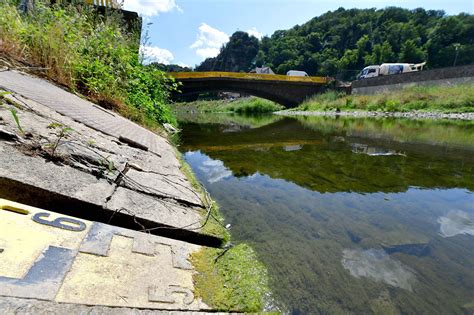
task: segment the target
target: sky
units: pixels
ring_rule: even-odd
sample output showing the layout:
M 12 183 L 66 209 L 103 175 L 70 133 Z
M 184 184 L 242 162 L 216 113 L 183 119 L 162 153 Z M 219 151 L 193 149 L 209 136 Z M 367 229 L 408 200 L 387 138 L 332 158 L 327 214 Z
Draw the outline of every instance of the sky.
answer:
M 420 7 L 428 9 L 444 10 L 447 14 L 452 15 L 462 12 L 473 14 L 474 10 L 474 0 L 400 0 L 396 1 L 380 0 L 361 0 L 355 1 L 341 0 L 337 1 L 333 0 L 124 0 L 124 8 L 138 13 L 143 17 L 144 29 L 148 31 L 149 40 L 143 43 L 142 50 L 146 58 L 146 62 L 158 62 L 166 64 L 176 64 L 193 67 L 199 64 L 207 57 L 215 57 L 219 52 L 220 47 L 228 41 L 230 35 L 239 30 L 244 31 L 257 37 L 273 34 L 274 31 L 288 29 L 298 24 L 302 24 L 330 10 L 335 10 L 340 7 L 349 8 L 383 8 L 389 6 L 396 6 L 411 9 Z

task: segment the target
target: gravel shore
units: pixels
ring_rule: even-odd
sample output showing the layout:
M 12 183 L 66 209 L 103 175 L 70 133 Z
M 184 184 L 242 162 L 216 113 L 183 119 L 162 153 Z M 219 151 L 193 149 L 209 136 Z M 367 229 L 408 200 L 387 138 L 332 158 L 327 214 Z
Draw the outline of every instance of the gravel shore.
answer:
M 276 112 L 274 113 L 278 115 L 291 116 L 329 116 L 333 117 L 337 116 L 352 117 L 391 117 L 398 118 L 421 119 L 442 119 L 465 120 L 474 120 L 474 113 L 449 113 L 427 112 L 390 112 L 368 111 L 344 111 L 340 112 L 328 111 L 297 111 L 285 110 Z

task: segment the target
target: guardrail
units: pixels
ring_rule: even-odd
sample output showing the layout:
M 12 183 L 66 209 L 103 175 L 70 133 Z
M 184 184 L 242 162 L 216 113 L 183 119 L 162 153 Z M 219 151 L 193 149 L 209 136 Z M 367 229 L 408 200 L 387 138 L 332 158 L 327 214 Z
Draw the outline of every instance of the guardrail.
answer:
M 221 78 L 229 78 L 240 79 L 255 80 L 276 81 L 299 82 L 310 82 L 320 84 L 326 84 L 334 81 L 334 78 L 328 77 L 308 77 L 288 76 L 284 75 L 262 74 L 248 73 L 226 72 L 170 72 L 169 75 L 174 78 L 178 80 L 190 79 Z
M 83 0 L 84 2 L 84 3 L 100 7 L 104 7 L 116 9 L 120 9 L 120 5 L 118 1 L 116 0 Z M 57 1 L 60 2 L 66 2 L 63 0 L 61 1 Z
M 84 0 L 84 2 L 91 5 L 107 7 L 112 8 L 120 8 L 118 1 L 114 0 Z
M 117 9 L 120 9 L 121 6 L 117 0 L 83 0 L 83 3 L 85 3 L 89 5 L 92 5 L 100 7 L 105 7 Z M 61 3 L 66 2 L 66 3 L 70 1 L 67 0 L 59 0 L 55 2 Z

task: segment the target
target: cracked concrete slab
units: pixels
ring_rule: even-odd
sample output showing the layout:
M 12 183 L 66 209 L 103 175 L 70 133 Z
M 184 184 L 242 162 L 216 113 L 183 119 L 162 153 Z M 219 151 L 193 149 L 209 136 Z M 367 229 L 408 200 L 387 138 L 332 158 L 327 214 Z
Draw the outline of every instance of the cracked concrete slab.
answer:
M 25 299 L 23 298 L 70 304 L 147 309 L 197 311 L 209 310 L 208 306 L 194 296 L 194 286 L 192 278 L 195 271 L 189 261 L 190 255 L 201 248 L 197 245 L 71 217 L 48 211 L 0 199 L 0 242 L 3 250 L 0 254 L 0 311 L 5 300 L 3 297 Z M 73 221 L 81 222 L 85 228 L 80 230 L 71 230 L 60 224 Z M 48 220 L 35 222 L 34 218 L 40 214 L 46 215 Z M 20 229 L 23 233 L 14 233 Z
M 0 87 L 6 90 L 11 91 L 49 107 L 54 110 L 79 122 L 83 123 L 89 127 L 118 138 L 121 136 L 131 139 L 149 148 L 149 150 L 165 158 L 171 158 L 173 152 L 171 147 L 164 138 L 158 137 L 150 131 L 126 119 L 115 113 L 110 112 L 59 87 L 45 80 L 34 77 L 27 74 L 14 71 L 2 71 L 0 74 Z
M 7 96 L 11 102 L 17 104 L 17 114 L 24 133 L 19 132 L 17 125 L 8 110 L 0 107 L 0 129 L 16 137 L 0 141 L 0 179 L 14 180 L 38 188 L 95 205 L 108 213 L 112 211 L 126 210 L 126 214 L 162 225 L 178 228 L 185 226 L 192 228 L 199 227 L 204 206 L 202 201 L 180 169 L 180 163 L 177 157 L 163 158 L 152 152 L 146 152 L 119 142 L 116 138 L 99 132 L 56 112 L 50 108 L 15 93 Z
M 94 306 L 60 303 L 49 301 L 43 301 L 27 299 L 13 298 L 4 297 L 0 299 L 0 313 L 5 314 L 16 314 L 20 315 L 27 314 L 45 314 L 58 315 L 69 314 L 92 315 L 175 315 L 220 315 L 227 314 L 229 313 L 224 313 L 201 311 L 180 311 L 140 309 L 135 308 L 117 307 Z
M 180 205 L 171 199 L 167 199 L 155 198 L 127 188 L 122 187 L 118 187 L 115 192 L 107 203 L 106 208 L 116 212 L 121 210 L 127 212 L 132 211 L 137 217 L 146 218 L 153 218 L 153 222 L 157 222 L 174 227 L 188 227 L 185 229 L 197 229 L 201 224 L 201 215 L 198 210 L 194 210 L 192 207 Z
M 204 207 L 203 203 L 198 193 L 194 190 L 189 182 L 182 178 L 170 176 L 159 176 L 155 173 L 143 172 L 134 170 L 130 170 L 126 175 L 126 178 L 123 179 L 123 186 L 143 193 L 163 198 L 168 198 L 196 206 Z
M 12 146 L 8 145 L 2 145 L 3 152 L 0 156 L 0 178 L 5 180 L 18 181 L 27 185 L 47 190 L 51 192 L 78 199 L 82 201 L 100 206 L 104 206 L 106 196 L 111 195 L 114 189 L 114 187 L 104 179 L 98 179 L 93 175 L 68 167 L 60 166 L 44 159 L 25 155 Z

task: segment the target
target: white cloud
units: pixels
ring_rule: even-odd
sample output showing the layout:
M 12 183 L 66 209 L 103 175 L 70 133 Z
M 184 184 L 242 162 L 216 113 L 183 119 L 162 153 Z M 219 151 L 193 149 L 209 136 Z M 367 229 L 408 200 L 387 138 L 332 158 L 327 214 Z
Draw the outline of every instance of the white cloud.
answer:
M 196 54 L 204 59 L 206 58 L 210 58 L 215 57 L 220 53 L 220 49 L 216 48 L 200 48 L 196 50 Z
M 203 58 L 207 58 L 214 57 L 218 55 L 222 46 L 229 41 L 229 36 L 225 33 L 219 30 L 212 27 L 205 23 L 202 23 L 197 30 L 199 30 L 196 41 L 189 48 L 194 49 L 197 55 Z
M 143 57 L 143 63 L 148 64 L 154 62 L 156 62 L 164 64 L 170 64 L 174 59 L 174 57 L 171 51 L 154 46 L 141 46 L 140 49 L 140 53 Z
M 246 31 L 249 35 L 254 36 L 259 39 L 261 39 L 263 36 L 264 35 L 255 28 L 257 27 L 252 27 L 252 28 Z
M 468 213 L 461 211 L 452 210 L 445 216 L 438 218 L 438 222 L 440 225 L 440 234 L 444 237 L 451 237 L 460 234 L 474 235 L 474 218 L 470 217 Z
M 169 12 L 175 9 L 182 12 L 181 8 L 177 5 L 175 0 L 124 0 L 124 9 L 131 11 L 137 12 L 141 15 L 148 16 L 155 16 L 161 13 Z
M 349 271 L 351 275 L 357 278 L 365 277 L 394 286 L 402 288 L 407 290 L 412 291 L 412 285 L 416 282 L 414 272 L 397 260 L 391 258 L 385 251 L 377 249 L 360 250 L 360 249 L 353 250 L 349 249 L 343 249 L 343 257 L 341 261 L 343 267 Z
M 192 68 L 190 66 L 182 62 L 179 62 L 177 65 L 184 68 Z

